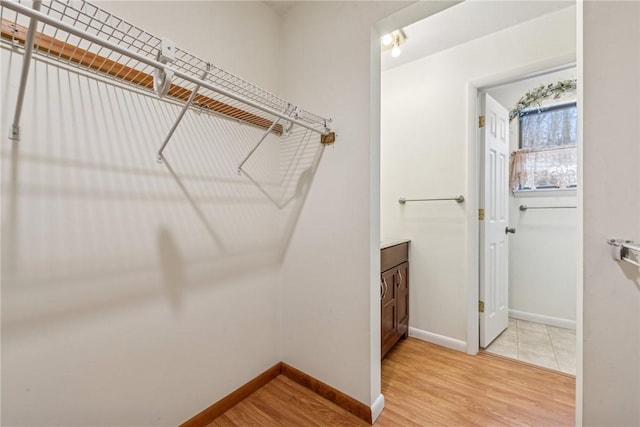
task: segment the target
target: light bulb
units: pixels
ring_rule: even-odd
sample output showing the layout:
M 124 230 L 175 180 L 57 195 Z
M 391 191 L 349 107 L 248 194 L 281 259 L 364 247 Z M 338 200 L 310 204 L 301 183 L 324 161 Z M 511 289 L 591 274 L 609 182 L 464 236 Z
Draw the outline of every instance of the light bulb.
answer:
M 382 44 L 385 46 L 389 46 L 393 42 L 393 38 L 391 34 L 385 34 L 382 38 Z
M 401 54 L 401 50 L 398 44 L 394 44 L 392 49 L 391 52 L 392 57 L 397 57 Z

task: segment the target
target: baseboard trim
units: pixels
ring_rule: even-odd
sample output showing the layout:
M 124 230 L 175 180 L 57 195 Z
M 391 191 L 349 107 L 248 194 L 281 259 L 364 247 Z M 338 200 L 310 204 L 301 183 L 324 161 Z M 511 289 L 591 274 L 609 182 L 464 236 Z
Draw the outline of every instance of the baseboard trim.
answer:
M 523 311 L 509 309 L 509 317 L 522 320 L 563 328 L 576 330 L 576 322 L 571 320 L 525 312 Z
M 467 342 L 455 339 L 445 336 L 426 331 L 413 327 L 409 327 L 409 336 L 424 341 L 462 352 L 466 352 L 467 348 Z
M 372 421 L 371 422 L 372 424 L 376 422 L 377 418 L 379 417 L 382 412 L 384 408 L 385 402 L 384 396 L 381 393 L 375 400 L 372 405 L 371 408 L 371 417 Z
M 370 407 L 303 372 L 283 362 L 280 362 L 212 405 L 180 425 L 180 427 L 205 427 L 221 415 L 242 401 L 280 375 L 284 375 L 288 378 L 371 424 L 378 418 L 384 408 L 384 398 L 381 393 Z
M 282 365 L 282 374 L 293 381 L 307 388 L 365 421 L 372 424 L 373 415 L 372 411 L 373 407 L 370 407 L 326 384 L 303 372 L 283 362 Z
M 282 373 L 282 361 L 275 365 L 237 389 L 225 397 L 185 422 L 179 427 L 203 427 L 211 423 L 218 417 L 228 410 L 277 377 Z

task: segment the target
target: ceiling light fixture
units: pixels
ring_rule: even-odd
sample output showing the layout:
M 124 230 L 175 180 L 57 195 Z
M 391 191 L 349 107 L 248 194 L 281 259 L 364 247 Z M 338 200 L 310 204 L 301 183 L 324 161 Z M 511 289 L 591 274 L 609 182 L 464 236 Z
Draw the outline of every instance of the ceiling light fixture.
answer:
M 395 58 L 399 56 L 402 52 L 400 47 L 406 40 L 406 36 L 402 30 L 396 30 L 392 32 L 387 34 L 381 37 L 382 50 L 384 51 L 391 50 L 391 56 Z
M 395 43 L 392 48 L 391 53 L 392 57 L 396 58 L 397 57 L 401 54 L 401 50 L 398 44 L 396 43 Z

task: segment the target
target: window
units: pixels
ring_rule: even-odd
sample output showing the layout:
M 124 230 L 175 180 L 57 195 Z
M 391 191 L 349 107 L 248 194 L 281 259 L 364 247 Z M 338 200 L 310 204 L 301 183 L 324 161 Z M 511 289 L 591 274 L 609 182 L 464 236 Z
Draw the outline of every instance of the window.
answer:
M 577 132 L 577 111 L 576 102 L 525 110 L 519 114 L 519 149 L 512 154 L 511 182 L 513 190 L 526 190 L 575 188 L 577 183 L 577 154 L 576 150 Z

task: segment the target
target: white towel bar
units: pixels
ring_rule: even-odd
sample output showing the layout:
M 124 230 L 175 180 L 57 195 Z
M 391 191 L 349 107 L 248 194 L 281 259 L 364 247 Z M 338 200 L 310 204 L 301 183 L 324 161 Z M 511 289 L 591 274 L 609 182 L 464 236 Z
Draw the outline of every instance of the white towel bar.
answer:
M 459 204 L 463 203 L 465 200 L 464 196 L 460 195 L 457 195 L 459 196 L 448 198 L 441 198 L 419 199 L 407 199 L 403 197 L 398 198 L 398 202 L 401 204 L 405 204 L 406 202 L 427 201 L 455 201 Z

